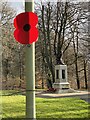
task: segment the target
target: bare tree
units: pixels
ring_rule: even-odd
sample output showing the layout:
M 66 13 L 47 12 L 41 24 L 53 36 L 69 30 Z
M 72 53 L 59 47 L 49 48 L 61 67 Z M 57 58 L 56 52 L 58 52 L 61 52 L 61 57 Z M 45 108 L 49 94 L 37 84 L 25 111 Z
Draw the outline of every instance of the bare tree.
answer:
M 4 87 L 6 84 L 7 90 L 9 87 L 14 88 L 15 82 L 16 84 L 17 79 L 19 79 L 18 82 L 19 83 L 18 87 L 21 87 L 21 83 L 24 78 L 24 57 L 25 59 L 24 54 L 24 47 L 25 46 L 21 45 L 15 41 L 13 34 L 14 28 L 13 23 L 13 19 L 14 19 L 16 15 L 16 11 L 8 4 L 10 3 L 5 2 L 3 3 L 2 4 L 2 10 L 0 11 L 1 13 L 1 17 L 2 33 L 2 45 L 3 49 L 2 58 L 2 63 L 3 75 L 3 79 L 4 85 L 3 83 Z M 10 85 L 11 84 L 13 85 Z

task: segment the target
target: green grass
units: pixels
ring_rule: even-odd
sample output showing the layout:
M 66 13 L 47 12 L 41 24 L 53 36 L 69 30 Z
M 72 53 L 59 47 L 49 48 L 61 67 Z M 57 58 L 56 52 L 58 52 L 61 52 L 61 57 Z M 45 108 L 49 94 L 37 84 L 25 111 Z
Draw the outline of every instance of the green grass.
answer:
M 89 104 L 82 100 L 78 98 L 58 98 L 54 99 L 42 98 L 36 98 L 36 114 L 37 118 L 60 118 L 58 119 L 63 118 L 88 118 L 88 108 L 90 105 L 90 104 Z M 2 106 L 3 114 L 3 118 L 25 118 L 25 96 L 21 95 L 15 95 L 11 96 L 2 96 L 2 102 L 3 108 Z M 5 92 L 4 93 L 5 95 Z

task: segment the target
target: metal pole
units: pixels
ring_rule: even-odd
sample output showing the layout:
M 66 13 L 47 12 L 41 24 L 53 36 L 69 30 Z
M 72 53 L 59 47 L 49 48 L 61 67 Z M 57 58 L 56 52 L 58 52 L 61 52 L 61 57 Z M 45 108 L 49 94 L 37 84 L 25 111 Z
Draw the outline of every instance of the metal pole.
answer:
M 36 112 L 35 107 L 35 43 L 34 43 L 31 45 L 26 47 L 26 60 L 25 58 L 26 64 L 26 118 L 29 120 L 35 120 L 36 116 L 35 110 Z M 34 0 L 30 0 L 30 2 L 26 2 L 27 0 L 25 2 L 25 11 L 28 12 L 34 12 Z

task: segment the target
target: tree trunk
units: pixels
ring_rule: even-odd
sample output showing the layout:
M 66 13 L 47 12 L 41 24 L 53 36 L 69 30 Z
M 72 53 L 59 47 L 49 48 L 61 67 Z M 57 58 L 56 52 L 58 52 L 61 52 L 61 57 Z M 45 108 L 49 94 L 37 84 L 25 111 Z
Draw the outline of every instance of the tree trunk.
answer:
M 42 89 L 44 89 L 44 81 L 43 77 L 44 69 L 44 58 L 43 56 L 42 63 Z
M 80 84 L 78 72 L 78 68 L 77 59 L 77 55 L 76 57 L 75 65 L 76 71 L 76 76 L 77 84 L 77 88 L 80 89 Z
M 77 59 L 78 55 L 78 46 L 75 45 L 74 37 L 74 33 L 73 36 L 73 46 L 75 58 L 75 65 L 76 77 L 77 84 L 77 88 L 80 89 L 80 85 L 78 72 L 78 57 Z
M 7 84 L 8 80 L 9 68 L 9 63 L 8 65 L 9 60 L 7 58 L 6 60 L 6 84 L 5 89 L 9 89 L 8 88 Z
M 86 67 L 86 61 L 84 59 L 84 71 L 85 83 L 85 88 L 87 89 L 88 88 L 87 81 L 87 73 L 86 69 L 87 65 Z
M 20 79 L 19 88 L 21 88 L 21 84 L 22 80 L 21 82 L 22 78 L 22 64 L 21 53 L 19 51 L 19 61 L 20 59 L 19 64 L 19 69 Z

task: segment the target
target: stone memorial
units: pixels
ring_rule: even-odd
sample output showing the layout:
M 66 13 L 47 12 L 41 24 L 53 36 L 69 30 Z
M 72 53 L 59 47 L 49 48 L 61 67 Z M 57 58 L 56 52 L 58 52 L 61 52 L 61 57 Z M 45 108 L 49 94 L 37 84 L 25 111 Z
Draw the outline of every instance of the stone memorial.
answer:
M 65 64 L 61 65 L 55 65 L 55 83 L 53 85 L 54 89 L 56 89 L 56 92 L 59 93 L 64 93 L 73 92 L 73 91 L 70 87 L 67 76 L 67 65 L 63 65 Z

